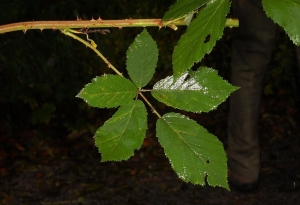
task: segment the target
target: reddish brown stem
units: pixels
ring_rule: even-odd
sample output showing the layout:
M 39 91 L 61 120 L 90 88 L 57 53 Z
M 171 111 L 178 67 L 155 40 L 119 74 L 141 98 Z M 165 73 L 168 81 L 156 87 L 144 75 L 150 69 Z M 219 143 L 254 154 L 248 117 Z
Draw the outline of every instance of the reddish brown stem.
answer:
M 37 29 L 41 30 L 46 29 L 56 29 L 63 30 L 61 29 L 83 28 L 110 28 L 115 27 L 119 28 L 126 27 L 157 27 L 161 28 L 162 27 L 167 26 L 175 30 L 177 29 L 177 26 L 181 26 L 186 25 L 185 21 L 182 19 L 166 21 L 162 21 L 161 19 L 136 19 L 114 20 L 104 20 L 100 19 L 94 20 L 95 19 L 89 20 L 85 20 L 63 21 L 41 21 L 23 22 L 15 23 L 4 25 L 0 25 L 0 34 L 9 32 L 22 30 L 24 32 L 31 29 Z M 238 27 L 238 19 L 227 19 L 226 26 L 233 27 Z
M 9 32 L 22 30 L 25 32 L 30 29 L 37 29 L 41 30 L 46 29 L 57 29 L 62 30 L 60 29 L 77 28 L 108 28 L 115 27 L 119 28 L 126 27 L 149 27 L 153 26 L 153 27 L 157 26 L 158 27 L 169 26 L 167 21 L 162 23 L 161 19 L 136 19 L 114 20 L 105 20 L 99 19 L 95 20 L 93 19 L 91 20 L 86 20 L 64 21 L 42 21 L 22 22 L 9 24 L 0 26 L 0 33 L 5 33 Z M 177 25 L 185 25 L 185 23 L 182 19 L 176 22 L 177 23 L 172 22 L 172 25 L 176 24 Z

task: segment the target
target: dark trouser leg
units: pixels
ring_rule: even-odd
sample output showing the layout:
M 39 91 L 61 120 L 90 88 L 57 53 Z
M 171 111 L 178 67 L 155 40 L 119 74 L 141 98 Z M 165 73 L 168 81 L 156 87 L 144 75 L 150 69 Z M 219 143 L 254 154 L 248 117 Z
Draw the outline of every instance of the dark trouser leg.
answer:
M 228 165 L 229 171 L 236 179 L 246 183 L 250 183 L 258 179 L 260 166 L 260 156 L 258 132 L 258 119 L 260 108 L 261 93 L 263 77 L 271 57 L 275 38 L 276 28 L 273 22 L 263 12 L 260 0 L 233 0 L 233 6 L 235 17 L 239 18 L 240 24 L 239 28 L 234 29 L 232 51 L 232 70 L 231 83 L 241 88 L 230 96 L 230 109 L 228 131 L 228 147 L 227 151 L 228 157 Z
M 295 48 L 297 60 L 298 62 L 298 68 L 299 82 L 300 80 L 300 47 L 298 46 L 295 47 Z

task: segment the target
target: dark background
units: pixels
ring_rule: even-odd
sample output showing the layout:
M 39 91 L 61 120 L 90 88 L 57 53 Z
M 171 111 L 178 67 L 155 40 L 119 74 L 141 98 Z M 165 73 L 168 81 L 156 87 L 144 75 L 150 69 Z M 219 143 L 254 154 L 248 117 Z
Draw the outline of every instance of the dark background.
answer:
M 221 189 L 203 188 L 181 182 L 173 171 L 155 137 L 155 126 L 156 116 L 149 111 L 149 127 L 145 141 L 141 149 L 129 161 L 117 163 L 100 163 L 101 156 L 93 144 L 93 134 L 113 113 L 115 109 L 98 109 L 89 107 L 80 99 L 75 97 L 82 87 L 92 79 L 105 73 L 113 73 L 101 59 L 83 45 L 58 31 L 48 30 L 28 30 L 25 35 L 22 31 L 0 34 L 0 204 L 63 204 L 139 204 L 221 204 L 219 195 L 223 195 L 224 204 L 239 204 L 245 201 L 245 196 L 233 193 L 228 193 Z M 293 44 L 279 27 L 278 32 L 278 41 L 265 80 L 260 122 L 262 149 L 263 182 L 268 185 L 259 191 L 268 193 L 249 196 L 255 204 L 275 204 L 279 200 L 269 198 L 275 195 L 282 198 L 287 192 L 295 194 L 280 204 L 293 204 L 297 199 L 300 174 L 297 170 L 299 149 L 299 74 Z M 76 20 L 77 16 L 83 19 L 99 18 L 108 19 L 143 18 L 160 18 L 174 1 L 106 0 L 64 0 L 42 1 L 0 0 L 0 25 L 17 22 L 39 20 Z M 125 66 L 126 50 L 136 36 L 144 28 L 112 28 L 109 35 L 89 34 L 97 44 L 99 49 L 118 70 L 126 74 Z M 171 54 L 176 43 L 186 27 L 180 27 L 177 32 L 167 28 L 147 28 L 159 48 L 159 60 L 155 75 L 150 85 L 172 73 Z M 230 80 L 230 59 L 231 29 L 226 28 L 223 37 L 217 44 L 213 51 L 196 65 L 206 65 L 217 70 L 224 79 Z M 224 102 L 214 112 L 199 114 L 185 113 L 205 127 L 223 141 L 226 147 L 226 133 L 228 110 L 228 102 Z M 150 99 L 161 114 L 172 109 Z M 274 178 L 281 182 L 274 185 Z
M 87 49 L 83 45 L 64 35 L 58 31 L 46 30 L 42 32 L 35 30 L 30 30 L 24 35 L 21 31 L 1 35 L 0 57 L 1 87 L 1 121 L 11 133 L 22 127 L 26 128 L 34 126 L 40 134 L 52 136 L 53 129 L 62 128 L 68 131 L 74 131 L 92 126 L 99 114 L 105 113 L 108 111 L 88 108 L 85 103 L 75 97 L 82 87 L 96 76 L 112 72 L 103 61 L 96 56 L 91 50 Z M 167 1 L 161 2 L 117 1 L 33 1 L 29 4 L 22 1 L 1 1 L 1 16 L 0 24 L 37 20 L 76 20 L 77 16 L 83 19 L 101 18 L 106 19 L 145 18 L 160 18 L 171 3 Z M 120 30 L 116 28 L 108 35 L 90 34 L 90 38 L 94 39 L 99 49 L 110 61 L 116 67 L 122 72 L 125 72 L 125 64 L 126 50 L 137 34 L 141 32 L 143 28 L 124 28 Z M 149 31 L 158 44 L 161 56 L 157 71 L 159 76 L 166 71 L 170 73 L 171 65 L 171 55 L 173 47 L 180 34 L 180 30 L 175 33 L 166 28 L 160 31 L 156 28 L 148 28 Z

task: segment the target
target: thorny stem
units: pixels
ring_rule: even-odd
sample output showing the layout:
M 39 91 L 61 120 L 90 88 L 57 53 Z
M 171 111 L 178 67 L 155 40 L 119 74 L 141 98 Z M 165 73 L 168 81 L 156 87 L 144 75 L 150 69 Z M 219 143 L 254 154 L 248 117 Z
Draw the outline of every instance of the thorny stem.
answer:
M 160 28 L 167 26 L 174 30 L 177 30 L 177 26 L 182 26 L 187 25 L 183 18 L 187 17 L 185 16 L 180 18 L 167 21 L 163 21 L 160 19 L 136 19 L 114 20 L 102 20 L 99 16 L 99 19 L 95 20 L 82 20 L 78 19 L 74 21 L 49 21 L 23 22 L 15 23 L 4 25 L 0 25 L 0 34 L 9 32 L 22 30 L 25 34 L 27 30 L 34 29 L 40 29 L 38 30 L 51 29 L 55 30 L 57 29 L 61 30 L 61 32 L 79 41 L 84 44 L 95 52 L 108 66 L 110 68 L 115 71 L 118 75 L 123 77 L 122 73 L 119 72 L 101 53 L 101 52 L 96 49 L 96 45 L 92 39 L 87 38 L 91 43 L 84 40 L 72 33 L 77 33 L 79 32 L 71 29 L 72 28 L 107 28 L 116 27 L 120 29 L 123 27 L 154 27 L 156 26 Z M 142 93 L 149 90 L 139 90 L 139 94 L 150 107 L 153 113 L 155 113 L 159 118 L 163 118 L 161 116 L 154 107 Z M 227 19 L 225 26 L 231 27 L 238 27 L 240 22 L 236 19 Z
M 159 28 L 167 26 L 175 30 L 177 29 L 177 26 L 183 26 L 187 24 L 185 22 L 183 18 L 167 21 L 163 21 L 160 19 L 136 19 L 114 20 L 104 20 L 100 19 L 85 20 L 63 21 L 41 21 L 23 22 L 15 23 L 4 25 L 0 25 L 0 34 L 9 32 L 22 30 L 24 32 L 31 29 L 37 29 L 41 30 L 48 29 L 53 29 L 53 30 L 57 29 L 62 30 L 62 29 L 81 28 L 110 28 L 114 27 L 118 28 L 127 27 L 159 27 Z M 237 27 L 239 23 L 237 19 L 227 19 L 226 26 L 231 27 Z
M 76 32 L 75 33 L 77 32 L 71 29 L 63 29 L 65 30 L 61 30 L 61 32 L 79 41 L 84 44 L 88 47 L 92 49 L 108 66 L 110 68 L 115 71 L 118 75 L 123 77 L 122 73 L 119 72 L 107 59 L 108 58 L 105 58 L 99 50 L 97 50 L 95 46 L 84 40 L 72 33 L 72 32 Z
M 140 90 L 139 94 L 149 106 L 151 108 L 152 112 L 158 116 L 158 118 L 163 118 L 161 116 L 154 107 L 148 100 L 141 92 Z

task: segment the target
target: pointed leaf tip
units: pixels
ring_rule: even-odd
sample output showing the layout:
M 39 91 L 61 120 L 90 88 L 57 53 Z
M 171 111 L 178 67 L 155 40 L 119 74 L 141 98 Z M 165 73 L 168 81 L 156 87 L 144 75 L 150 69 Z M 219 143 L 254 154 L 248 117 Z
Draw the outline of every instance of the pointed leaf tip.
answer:
M 148 84 L 152 78 L 157 64 L 158 58 L 158 49 L 155 42 L 149 34 L 145 28 L 142 33 L 137 36 L 127 51 L 127 58 L 126 63 L 128 72 L 130 77 L 136 86 L 140 88 Z
M 91 106 L 95 107 L 104 108 L 111 108 L 120 106 L 129 102 L 136 96 L 138 90 L 136 86 L 129 80 L 123 77 L 115 75 L 108 75 L 103 76 L 94 78 L 91 83 L 87 84 L 80 92 L 77 97 L 81 98 Z
M 300 20 L 299 22 L 300 16 L 300 1 L 298 0 L 291 0 L 287 1 L 279 0 L 264 0 L 262 1 L 263 7 L 266 13 L 272 20 L 283 28 L 295 45 L 300 46 Z

